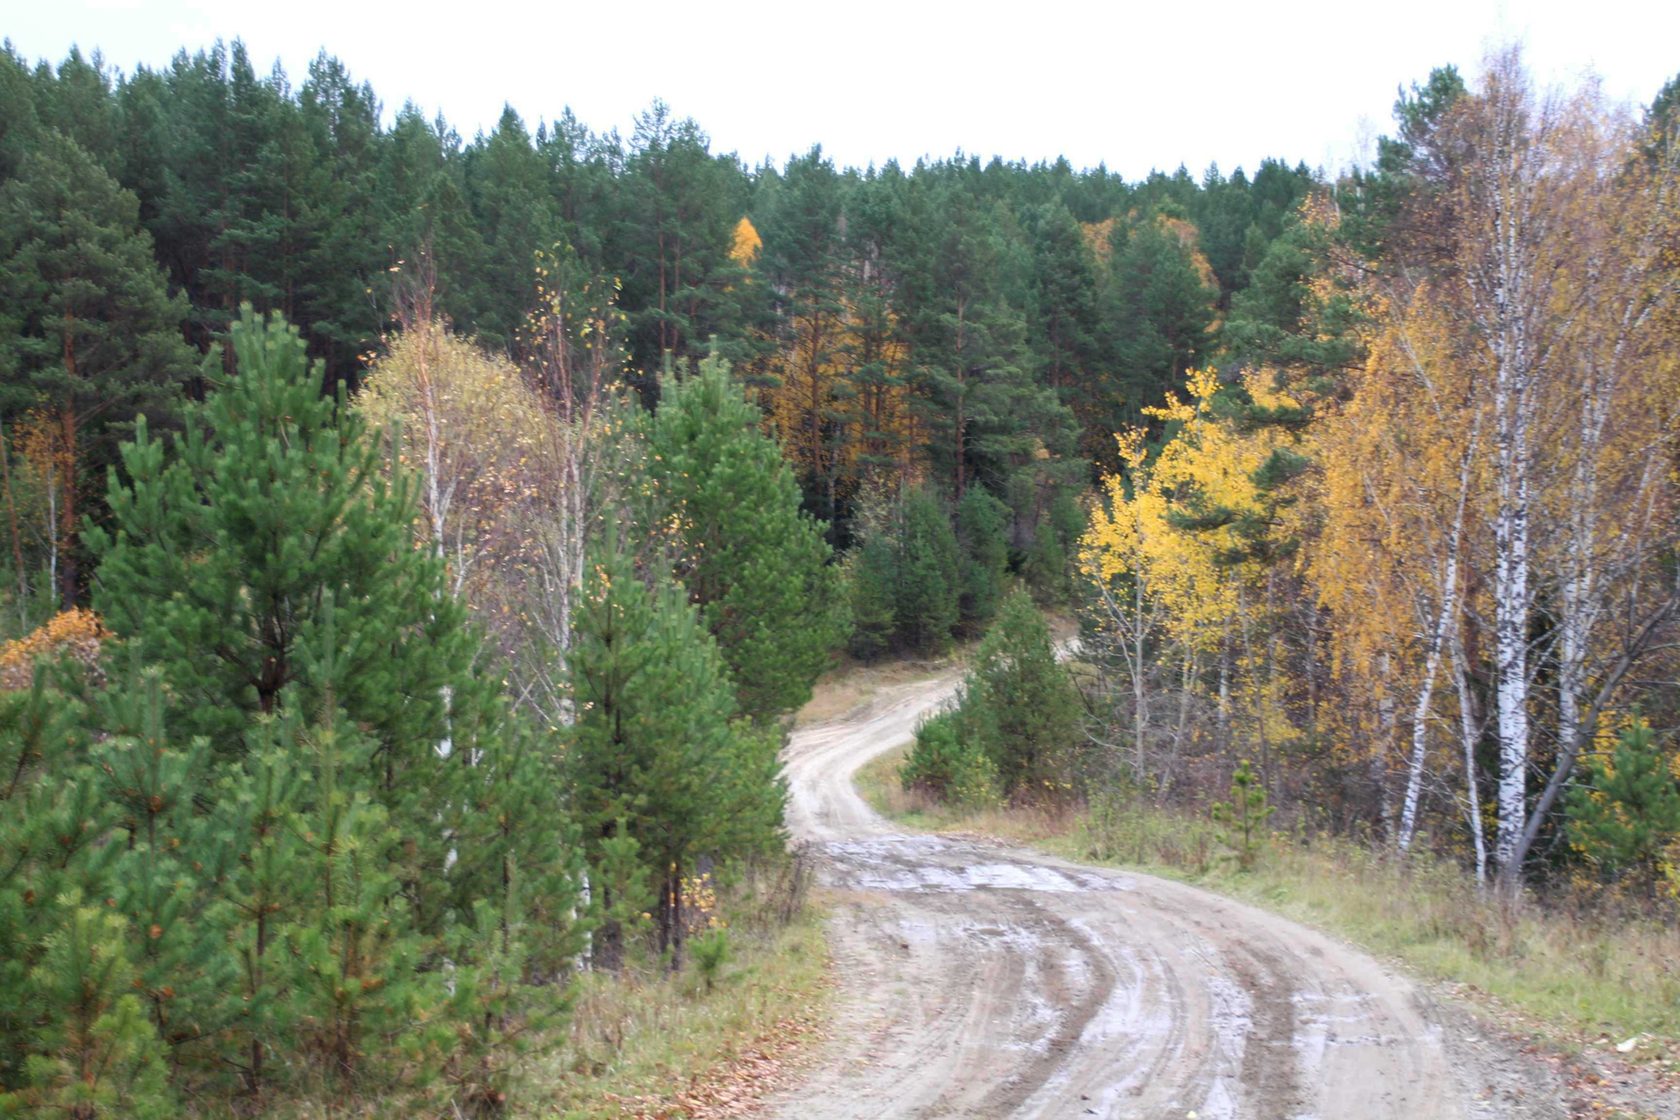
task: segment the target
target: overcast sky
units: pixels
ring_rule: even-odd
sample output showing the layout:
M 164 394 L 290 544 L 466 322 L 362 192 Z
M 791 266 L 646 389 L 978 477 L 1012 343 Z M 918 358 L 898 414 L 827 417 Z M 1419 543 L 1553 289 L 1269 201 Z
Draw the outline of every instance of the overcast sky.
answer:
M 955 152 L 1033 161 L 1064 155 L 1078 168 L 1102 163 L 1132 179 L 1156 169 L 1255 166 L 1266 155 L 1335 169 L 1364 156 L 1377 133 L 1388 131 L 1396 89 L 1449 62 L 1472 77 L 1488 47 L 1518 40 L 1541 80 L 1570 86 L 1594 72 L 1614 98 L 1641 105 L 1680 70 L 1680 4 L 1673 0 L 1497 2 L 1493 0 L 1291 0 L 1285 3 L 1068 3 L 1063 0 L 1019 0 L 1011 4 L 891 2 L 606 2 L 471 0 L 442 6 L 310 0 L 243 4 L 206 0 L 43 0 L 10 4 L 0 29 L 27 60 L 60 60 L 74 43 L 126 72 L 139 63 L 163 66 L 175 51 L 241 37 L 262 73 L 278 58 L 295 83 L 322 47 L 375 88 L 389 115 L 407 99 L 446 117 L 465 138 L 492 126 L 506 101 L 533 126 L 569 106 L 590 128 L 628 133 L 635 115 L 657 97 L 699 122 L 719 150 L 778 163 L 818 142 L 838 163 L 858 166 Z

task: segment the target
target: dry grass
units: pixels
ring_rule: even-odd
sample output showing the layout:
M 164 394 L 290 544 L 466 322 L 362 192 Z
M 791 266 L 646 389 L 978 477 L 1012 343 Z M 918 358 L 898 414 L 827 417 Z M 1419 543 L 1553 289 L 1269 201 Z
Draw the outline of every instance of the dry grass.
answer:
M 900 789 L 896 775 L 905 753 L 899 750 L 877 759 L 858 773 L 858 789 L 879 811 L 908 826 L 929 830 L 974 832 L 1034 845 L 1066 858 L 1130 866 L 1212 889 L 1329 931 L 1425 976 L 1473 988 L 1516 1014 L 1528 1026 L 1567 1046 L 1644 1034 L 1671 1041 L 1680 1038 L 1680 928 L 1656 920 L 1609 917 L 1586 902 L 1544 907 L 1530 899 L 1504 905 L 1483 894 L 1458 866 L 1424 856 L 1401 860 L 1348 841 L 1322 836 L 1272 836 L 1252 871 L 1240 871 L 1216 828 L 1208 819 L 1133 801 L 1112 801 L 1060 811 L 993 809 L 965 815 Z
M 645 966 L 630 969 L 620 978 L 591 974 L 582 981 L 564 1045 L 532 1070 L 516 1116 L 578 1120 L 695 1114 L 694 1098 L 709 1095 L 706 1086 L 729 1085 L 728 1094 L 738 1098 L 771 1089 L 799 1042 L 819 1028 L 827 1006 L 827 953 L 820 922 L 808 914 L 756 941 L 745 938 L 738 955 L 709 994 L 695 970 L 676 976 Z

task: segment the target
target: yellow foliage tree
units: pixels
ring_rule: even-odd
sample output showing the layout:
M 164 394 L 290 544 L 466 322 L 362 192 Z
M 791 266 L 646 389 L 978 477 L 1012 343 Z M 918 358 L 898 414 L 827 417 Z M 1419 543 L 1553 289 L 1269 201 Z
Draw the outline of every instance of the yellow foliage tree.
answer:
M 1213 403 L 1220 388 L 1216 371 L 1205 369 L 1190 372 L 1187 400 L 1174 395 L 1147 414 L 1167 423 L 1172 435 L 1151 463 L 1141 429 L 1119 436 L 1121 470 L 1102 479 L 1102 499 L 1095 508 L 1079 554 L 1083 572 L 1107 594 L 1109 624 L 1139 649 L 1132 679 L 1138 679 L 1146 602 L 1163 635 L 1183 654 L 1187 683 L 1212 659 L 1217 667 L 1217 706 L 1222 723 L 1230 719 L 1239 702 L 1263 748 L 1298 737 L 1283 702 L 1283 687 L 1266 630 L 1271 568 L 1251 555 L 1239 526 L 1268 515 L 1266 497 L 1255 478 L 1277 450 L 1293 443 L 1294 436 L 1276 427 L 1243 428 L 1218 417 Z M 1242 385 L 1257 405 L 1266 408 L 1293 408 L 1300 402 L 1279 388 L 1273 370 L 1245 374 Z
M 58 614 L 29 634 L 0 646 L 0 689 L 11 690 L 28 689 L 32 683 L 35 664 L 42 658 L 69 656 L 97 675 L 100 667 L 99 659 L 104 643 L 110 636 L 96 613 L 80 608 L 72 608 Z
M 743 269 L 750 269 L 756 261 L 762 249 L 762 240 L 756 228 L 747 216 L 743 216 L 737 223 L 733 232 L 729 258 Z
M 485 622 L 498 629 L 510 608 L 508 587 L 531 562 L 533 546 L 522 513 L 542 483 L 549 415 L 516 366 L 429 320 L 396 336 L 369 370 L 356 404 L 372 425 L 394 434 L 399 461 L 419 479 L 419 538 L 447 562 L 452 590 Z

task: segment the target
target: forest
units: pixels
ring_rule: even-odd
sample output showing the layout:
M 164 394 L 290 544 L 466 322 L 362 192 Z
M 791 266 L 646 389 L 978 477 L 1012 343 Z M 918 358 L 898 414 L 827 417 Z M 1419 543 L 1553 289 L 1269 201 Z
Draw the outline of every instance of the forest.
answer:
M 1472 81 L 1448 66 L 1403 89 L 1371 164 L 1337 176 L 1284 162 L 1124 179 L 1104 169 L 964 157 L 839 168 L 820 149 L 752 168 L 656 101 L 624 138 L 563 114 L 532 127 L 512 109 L 470 141 L 409 105 L 394 111 L 324 52 L 297 84 L 233 42 L 125 74 L 76 51 L 54 65 L 0 52 L 0 944 L 0 1115 L 172 1116 L 348 1088 L 444 1115 L 500 1115 L 517 1094 L 520 1057 L 568 1014 L 568 977 L 720 960 L 728 934 L 708 917 L 711 892 L 778 878 L 787 865 L 777 753 L 819 676 L 831 666 L 976 648 L 965 703 L 924 727 L 906 779 L 942 797 L 1024 803 L 1112 794 L 1201 813 L 1238 783 L 1270 829 L 1335 833 L 1399 857 L 1426 849 L 1499 895 L 1575 891 L 1673 920 L 1680 893 L 1680 509 L 1680 78 L 1630 110 L 1595 89 L 1537 90 L 1515 51 L 1492 56 Z M 1077 622 L 1079 650 L 1067 668 L 1050 658 L 1042 611 Z

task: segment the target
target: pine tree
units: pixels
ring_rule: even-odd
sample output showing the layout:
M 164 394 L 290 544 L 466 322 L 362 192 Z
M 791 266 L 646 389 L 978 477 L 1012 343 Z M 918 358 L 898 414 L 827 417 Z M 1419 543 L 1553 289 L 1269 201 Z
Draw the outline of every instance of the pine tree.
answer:
M 1067 670 L 1057 662 L 1048 627 L 1027 594 L 1018 591 L 1005 599 L 996 621 L 977 652 L 961 710 L 970 736 L 981 736 L 995 767 L 1000 788 L 1006 795 L 1030 800 L 1059 798 L 1071 789 L 1076 772 L 1074 751 L 1079 743 L 1081 704 Z
M 735 225 L 745 210 L 746 176 L 734 155 L 713 156 L 709 139 L 692 119 L 677 119 L 665 104 L 657 101 L 636 120 L 620 179 L 622 195 L 607 261 L 623 281 L 622 306 L 629 316 L 629 346 L 633 365 L 650 383 L 668 360 L 677 369 L 702 356 L 709 339 L 719 339 L 730 361 L 747 357 L 742 320 L 758 286 L 745 284 L 741 265 L 729 257 Z
M 76 601 L 81 584 L 82 478 L 114 462 L 117 443 L 141 411 L 162 422 L 175 413 L 179 384 L 193 366 L 179 329 L 188 312 L 185 300 L 170 296 L 152 254 L 151 239 L 138 229 L 138 203 L 72 140 L 50 130 L 24 159 L 17 177 L 0 189 L 0 412 L 13 416 L 34 408 L 49 416 L 55 456 L 63 483 L 58 501 L 59 593 L 66 604 Z
M 1109 455 L 1114 431 L 1101 426 L 1104 415 L 1094 410 L 1102 398 L 1102 387 L 1113 372 L 1102 346 L 1102 325 L 1097 296 L 1101 289 L 1098 264 L 1082 229 L 1065 206 L 1055 203 L 1040 208 L 1032 217 L 1032 275 L 1027 334 L 1034 347 L 1039 379 L 1052 389 L 1078 420 L 1081 449 L 1088 460 L 1101 460 Z
M 388 246 L 392 257 L 386 267 L 401 269 L 399 275 L 436 281 L 435 303 L 442 317 L 465 326 L 474 323 L 491 300 L 486 288 L 486 245 L 469 203 L 458 137 L 440 121 L 429 124 L 412 104 L 401 109 L 382 142 L 374 203 L 381 244 Z
M 392 827 L 390 816 L 356 780 L 372 747 L 342 721 L 329 696 L 326 706 L 306 732 L 294 735 L 281 748 L 307 757 L 312 788 L 288 824 L 297 838 L 303 885 L 293 918 L 284 928 L 286 965 L 293 981 L 285 994 L 295 1009 L 303 1048 L 326 1059 L 330 1074 L 350 1084 L 370 1059 L 390 1061 L 390 1056 L 365 1053 L 370 1039 L 387 1049 L 401 1035 L 414 1031 L 418 1011 L 442 1003 L 448 987 L 436 971 L 419 969 L 427 946 L 413 927 L 414 911 L 402 900 L 402 864 L 390 861 L 388 853 L 402 844 L 404 835 Z
M 9 39 L 0 46 L 0 183 L 14 177 L 25 155 L 36 144 L 40 128 L 34 87 L 27 62 L 18 54 Z
M 1260 776 L 1253 769 L 1248 759 L 1242 759 L 1233 773 L 1230 790 L 1231 802 L 1217 802 L 1209 808 L 1214 821 L 1229 830 L 1221 833 L 1220 840 L 1232 849 L 1233 856 L 1242 872 L 1252 870 L 1263 848 L 1266 822 L 1275 812 L 1275 807 L 1268 803 L 1268 796 Z
M 905 498 L 900 513 L 901 521 L 898 538 L 896 599 L 894 612 L 897 640 L 902 647 L 918 652 L 937 652 L 946 646 L 960 617 L 959 602 L 959 556 L 957 542 L 946 513 L 937 500 L 925 491 L 914 491 Z
M 661 405 L 647 427 L 648 469 L 664 504 L 681 522 L 686 553 L 676 570 L 718 643 L 735 683 L 742 713 L 761 722 L 798 707 L 809 698 L 812 685 L 845 631 L 837 574 L 819 526 L 801 512 L 798 486 L 776 443 L 759 432 L 760 413 L 731 378 L 727 363 L 714 356 L 703 362 L 696 377 L 663 383 Z
M 894 642 L 898 554 L 894 540 L 884 527 L 867 531 L 848 557 L 845 570 L 852 622 L 849 649 L 854 656 L 866 661 L 874 660 L 890 650 Z
M 995 615 L 1003 595 L 1008 559 L 1007 526 L 1008 508 L 983 487 L 973 486 L 966 492 L 956 508 L 956 536 L 960 554 L 961 580 L 959 598 L 959 621 L 964 630 L 971 634 L 983 633 Z
M 819 147 L 791 161 L 769 196 L 763 219 L 764 250 L 758 269 L 772 288 L 782 328 L 777 353 L 770 362 L 776 387 L 769 393 L 772 416 L 789 455 L 798 466 L 809 500 L 832 528 L 837 516 L 841 481 L 860 431 L 855 413 L 856 391 L 841 356 L 846 340 L 846 308 L 843 293 L 840 178 Z
M 477 332 L 488 345 L 500 348 L 513 345 L 536 294 L 536 252 L 553 248 L 561 230 L 553 212 L 546 170 L 520 117 L 506 106 L 493 132 L 469 150 L 465 164 L 468 190 L 479 230 L 483 230 L 486 250 L 485 271 L 481 280 L 488 300 L 477 318 Z
M 1609 759 L 1589 759 L 1585 765 L 1586 780 L 1571 790 L 1567 804 L 1567 830 L 1571 844 L 1609 880 L 1630 875 L 1647 887 L 1654 887 L 1671 846 L 1680 838 L 1680 786 L 1671 770 L 1669 754 L 1660 747 L 1646 721 L 1640 719 L 1621 733 Z
M 221 996 L 234 987 L 237 965 L 222 939 L 205 935 L 216 899 L 213 886 L 235 854 L 217 835 L 213 823 L 194 803 L 214 786 L 207 743 L 201 739 L 180 743 L 166 733 L 164 690 L 161 675 L 155 671 L 133 672 L 101 693 L 98 722 L 106 735 L 91 754 L 108 804 L 117 811 L 116 828 L 126 835 L 113 871 L 112 901 L 139 934 L 134 952 L 134 988 L 159 1036 L 180 1057 L 227 1025 Z
M 1194 229 L 1181 218 L 1158 214 L 1132 228 L 1114 252 L 1108 294 L 1108 321 L 1117 370 L 1112 396 L 1092 408 L 1091 415 L 1111 433 L 1139 424 L 1144 410 L 1181 385 L 1187 372 L 1210 351 L 1217 286 L 1195 243 Z
M 314 148 L 317 167 L 308 195 L 297 201 L 307 208 L 303 221 L 311 236 L 301 247 L 294 307 L 318 353 L 323 356 L 330 379 L 355 381 L 362 360 L 378 338 L 390 300 L 379 298 L 390 266 L 389 243 L 382 238 L 381 219 L 377 209 L 377 175 L 380 152 L 380 105 L 370 85 L 355 85 L 343 64 L 323 53 L 311 62 L 298 96 L 301 123 Z
M 99 783 L 87 767 L 87 739 L 81 706 L 48 686 L 43 672 L 28 691 L 0 694 L 0 762 L 6 777 L 0 788 L 0 849 L 10 854 L 0 869 L 0 940 L 8 949 L 0 958 L 0 1093 L 25 1086 L 27 1058 L 42 1053 L 41 1031 L 58 1014 L 49 990 L 59 980 L 39 971 L 51 937 L 59 936 L 71 921 L 74 908 L 61 901 L 75 895 L 103 898 L 120 850 L 103 842 L 114 814 L 100 794 Z
M 134 971 L 127 952 L 127 922 L 103 906 L 85 904 L 80 891 L 71 891 L 60 903 L 68 913 L 63 926 L 46 938 L 42 958 L 31 977 L 50 1011 L 38 1035 L 38 1051 L 26 1060 L 28 1087 L 16 1094 L 0 1093 L 0 1108 L 20 1107 L 26 1114 L 65 1120 L 112 1116 L 157 1120 L 179 1115 L 179 1107 L 168 1087 L 164 1049 L 131 987 Z
M 161 669 L 171 696 L 170 726 L 186 736 L 205 735 L 219 759 L 236 760 L 249 751 L 261 717 L 294 705 L 304 717 L 322 710 L 327 697 L 371 742 L 362 779 L 405 837 L 410 864 L 402 872 L 427 928 L 442 921 L 455 885 L 444 872 L 450 841 L 437 816 L 464 805 L 470 758 L 451 749 L 456 729 L 477 726 L 491 686 L 471 670 L 475 646 L 458 604 L 443 593 L 443 567 L 434 553 L 412 547 L 413 505 L 405 475 L 388 479 L 379 471 L 380 448 L 342 398 L 322 398 L 320 364 L 307 361 L 299 334 L 279 319 L 264 322 L 247 309 L 230 336 L 237 372 L 189 414 L 171 462 L 143 425 L 123 452 L 124 476 L 112 475 L 109 491 L 115 531 L 90 534 L 101 563 L 94 593 L 110 628 Z
M 632 836 L 655 891 L 660 947 L 672 954 L 672 967 L 680 967 L 683 930 L 681 883 L 702 853 L 725 860 L 778 841 L 783 790 L 776 777 L 775 740 L 731 724 L 736 711 L 731 683 L 718 647 L 681 589 L 657 574 L 651 589 L 638 577 L 632 560 L 610 534 L 598 551 L 585 586 L 571 661 L 577 716 L 565 761 L 573 813 L 582 831 L 585 853 L 593 867 L 606 868 L 616 838 Z M 597 957 L 610 968 L 620 963 L 621 931 L 610 926 L 597 941 Z M 622 901 L 610 897 L 601 901 L 610 914 Z M 605 876 L 605 881 L 627 881 L 623 874 Z

